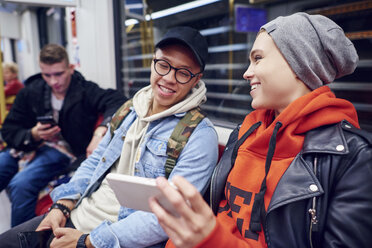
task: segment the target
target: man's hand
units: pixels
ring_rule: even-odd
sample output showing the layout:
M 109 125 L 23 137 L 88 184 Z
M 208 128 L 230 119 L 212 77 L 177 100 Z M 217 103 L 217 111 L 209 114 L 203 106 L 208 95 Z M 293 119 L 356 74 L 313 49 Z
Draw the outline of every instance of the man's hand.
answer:
M 60 127 L 58 126 L 57 125 L 52 127 L 52 125 L 50 124 L 43 124 L 39 122 L 31 129 L 31 132 L 32 136 L 35 141 L 40 141 L 41 139 L 46 140 L 50 140 L 57 134 L 61 131 Z
M 64 227 L 67 221 L 61 210 L 57 209 L 52 209 L 47 215 L 41 222 L 37 228 L 36 231 L 40 231 L 50 229 L 54 230 L 52 231 L 54 232 L 57 228 L 62 227 Z M 71 200 L 63 199 L 65 200 L 61 200 L 57 201 L 57 202 L 66 206 L 70 209 L 73 209 L 75 205 L 75 202 Z
M 52 231 L 54 232 L 57 228 L 62 227 L 64 227 L 66 223 L 66 218 L 63 214 L 59 209 L 52 209 L 47 215 L 41 222 L 37 228 L 36 231 L 40 231 L 50 229 L 54 230 Z
M 57 228 L 54 233 L 55 233 L 55 237 L 51 243 L 50 246 L 52 248 L 75 248 L 79 239 L 82 234 L 84 233 L 76 229 L 70 228 Z M 87 248 L 94 248 L 90 241 L 90 236 L 88 235 L 85 241 L 85 244 Z
M 176 247 L 193 247 L 205 239 L 213 230 L 216 224 L 216 219 L 213 213 L 196 188 L 185 179 L 179 176 L 175 176 L 171 181 L 177 186 L 178 190 L 174 189 L 165 178 L 157 178 L 156 181 L 158 187 L 168 199 L 170 203 L 174 206 L 180 216 L 178 217 L 172 215 L 159 205 L 155 198 L 151 198 L 149 202 L 151 208 L 154 214 L 157 216 L 159 223 L 172 241 Z
M 99 126 L 95 131 L 93 136 L 86 150 L 86 156 L 88 157 L 97 147 L 100 141 L 101 141 L 107 130 L 107 127 L 105 126 Z

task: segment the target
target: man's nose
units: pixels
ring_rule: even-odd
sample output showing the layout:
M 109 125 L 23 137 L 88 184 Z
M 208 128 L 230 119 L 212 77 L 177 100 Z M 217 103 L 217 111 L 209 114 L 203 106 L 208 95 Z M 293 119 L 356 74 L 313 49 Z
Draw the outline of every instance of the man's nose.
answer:
M 177 82 L 176 79 L 175 75 L 176 73 L 176 69 L 175 71 L 172 67 L 171 69 L 168 74 L 167 73 L 164 77 L 163 75 L 163 79 L 167 81 L 168 82 L 172 82 L 176 83 Z
M 58 77 L 53 75 L 50 77 L 50 83 L 53 84 L 57 83 L 58 81 Z

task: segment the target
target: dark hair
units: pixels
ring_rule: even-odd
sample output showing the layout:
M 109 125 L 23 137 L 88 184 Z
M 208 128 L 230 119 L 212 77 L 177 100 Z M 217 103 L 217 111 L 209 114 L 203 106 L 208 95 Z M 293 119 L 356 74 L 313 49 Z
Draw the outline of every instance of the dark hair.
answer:
M 50 65 L 64 61 L 66 61 L 67 66 L 69 64 L 69 60 L 68 55 L 64 47 L 61 46 L 56 44 L 48 44 L 44 46 L 40 52 L 39 58 L 40 62 L 46 64 Z

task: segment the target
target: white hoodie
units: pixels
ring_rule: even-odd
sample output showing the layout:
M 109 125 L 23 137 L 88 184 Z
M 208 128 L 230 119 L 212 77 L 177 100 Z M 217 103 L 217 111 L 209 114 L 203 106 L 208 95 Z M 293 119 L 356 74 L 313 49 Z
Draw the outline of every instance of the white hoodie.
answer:
M 139 148 L 145 135 L 150 122 L 172 115 L 185 112 L 197 107 L 206 101 L 206 88 L 204 82 L 200 80 L 196 86 L 192 89 L 185 99 L 169 108 L 159 113 L 146 117 L 152 102 L 153 96 L 151 85 L 144 88 L 137 92 L 133 98 L 133 106 L 138 117 L 130 127 L 126 135 L 122 150 L 121 156 L 117 168 L 117 173 L 130 175 L 134 175 L 134 164 L 139 160 L 141 152 Z

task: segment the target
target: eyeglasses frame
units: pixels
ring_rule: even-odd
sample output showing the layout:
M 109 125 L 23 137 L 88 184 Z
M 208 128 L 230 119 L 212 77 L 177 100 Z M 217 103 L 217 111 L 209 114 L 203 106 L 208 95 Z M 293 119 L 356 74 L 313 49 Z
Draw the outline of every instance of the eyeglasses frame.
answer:
M 181 84 L 185 84 L 189 83 L 192 79 L 203 72 L 204 71 L 199 72 L 195 74 L 194 74 L 189 70 L 185 68 L 178 68 L 174 67 L 167 61 L 163 59 L 157 59 L 155 58 L 153 59 L 154 63 L 154 69 L 157 74 L 161 76 L 165 76 L 169 74 L 172 69 L 176 70 L 175 71 L 175 78 L 177 82 Z M 185 70 L 191 75 L 190 79 L 186 82 L 183 83 L 179 81 L 176 77 L 176 74 L 178 70 Z M 160 74 L 156 69 L 156 63 L 160 61 L 162 61 L 168 64 L 170 68 L 168 72 L 165 74 Z

